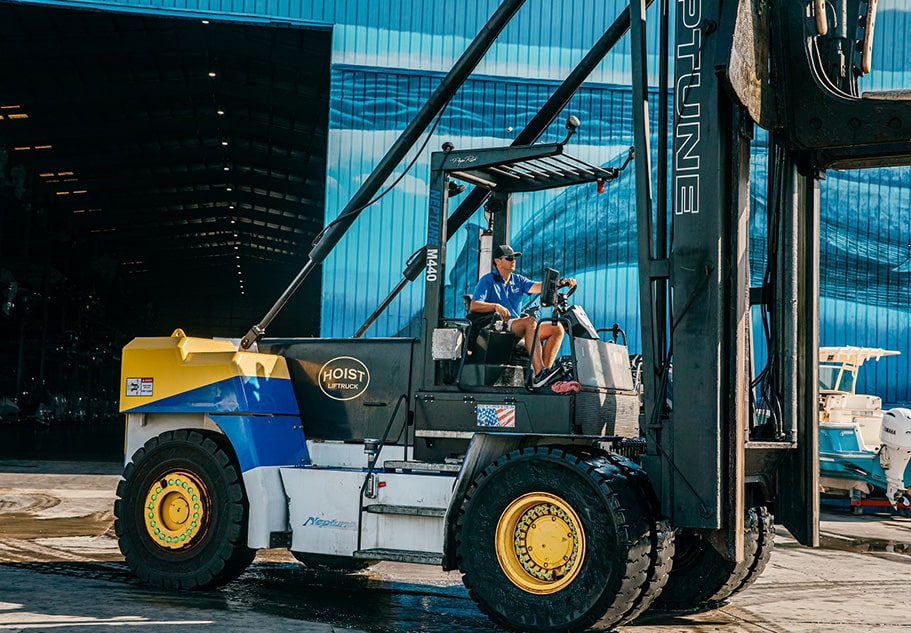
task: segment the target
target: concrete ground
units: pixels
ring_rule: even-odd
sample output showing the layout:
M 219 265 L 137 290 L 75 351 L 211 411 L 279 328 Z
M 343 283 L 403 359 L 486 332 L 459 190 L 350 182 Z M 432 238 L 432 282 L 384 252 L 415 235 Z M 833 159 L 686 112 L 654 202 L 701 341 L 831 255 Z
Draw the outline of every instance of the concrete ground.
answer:
M 492 630 L 488 620 L 476 610 L 456 574 L 425 566 L 381 563 L 362 573 L 345 575 L 306 570 L 282 550 L 266 550 L 240 579 L 217 591 L 175 594 L 142 587 L 127 571 L 114 539 L 112 508 L 120 465 L 112 462 L 52 462 L 0 460 L 0 631 L 96 631 L 109 627 L 141 627 L 165 633 L 212 627 L 220 631 L 369 631 L 476 632 Z M 710 632 L 714 633 L 911 632 L 905 606 L 911 593 L 911 519 L 881 515 L 856 516 L 846 513 L 825 513 L 822 520 L 823 548 L 813 550 L 798 545 L 784 530 L 778 532 L 771 562 L 757 582 L 719 609 L 699 614 L 646 614 L 635 623 L 618 629 L 624 633 Z

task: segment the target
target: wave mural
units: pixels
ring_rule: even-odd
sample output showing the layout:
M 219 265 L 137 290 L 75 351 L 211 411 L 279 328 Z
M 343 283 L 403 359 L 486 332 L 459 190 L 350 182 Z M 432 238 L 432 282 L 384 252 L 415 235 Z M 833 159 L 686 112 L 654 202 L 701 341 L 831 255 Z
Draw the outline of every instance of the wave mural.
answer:
M 878 346 L 903 351 L 903 355 L 879 364 L 878 372 L 867 372 L 865 388 L 891 402 L 911 402 L 911 389 L 903 377 L 909 376 L 911 311 L 911 168 L 828 173 L 821 190 L 821 293 L 822 343 Z M 460 147 L 507 145 L 553 90 L 554 83 L 481 78 L 467 82 L 442 117 L 427 150 L 401 184 L 374 209 L 368 210 L 324 268 L 324 289 L 340 289 L 323 297 L 324 335 L 349 337 L 397 282 L 407 257 L 423 244 L 426 230 L 425 210 L 430 152 L 448 139 Z M 631 168 L 598 195 L 592 186 L 515 196 L 511 244 L 525 253 L 519 270 L 535 278 L 548 265 L 583 282 L 576 296 L 599 326 L 619 321 L 629 334 L 631 349 L 639 348 L 639 325 L 633 173 Z M 331 118 L 335 149 L 329 163 L 331 188 L 327 208 L 340 209 L 424 99 L 439 78 L 381 70 L 335 68 Z M 632 141 L 630 90 L 615 86 L 586 86 L 566 108 L 584 123 L 567 152 L 603 165 L 619 165 Z M 476 238 L 485 222 L 480 212 L 450 240 L 446 312 L 460 316 L 463 293 L 471 291 L 478 276 Z M 753 212 L 751 252 L 754 285 L 760 284 L 765 258 L 765 164 L 767 148 L 759 132 L 753 154 Z M 367 334 L 371 336 L 415 334 L 422 305 L 422 283 L 414 283 Z M 560 119 L 543 140 L 556 140 L 564 136 Z

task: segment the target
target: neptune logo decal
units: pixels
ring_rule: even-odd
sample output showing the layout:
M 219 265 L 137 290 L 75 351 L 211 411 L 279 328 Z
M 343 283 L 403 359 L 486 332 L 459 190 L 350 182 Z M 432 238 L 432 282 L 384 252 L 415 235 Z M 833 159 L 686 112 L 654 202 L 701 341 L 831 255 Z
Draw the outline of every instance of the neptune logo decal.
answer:
M 319 387 L 326 396 L 332 399 L 342 401 L 355 399 L 366 391 L 370 381 L 369 371 L 364 363 L 353 357 L 342 356 L 334 358 L 323 365 L 319 372 Z
M 331 528 L 346 530 L 353 530 L 357 528 L 357 523 L 353 521 L 346 521 L 333 518 L 331 519 L 324 519 L 311 516 L 301 525 L 304 527 Z

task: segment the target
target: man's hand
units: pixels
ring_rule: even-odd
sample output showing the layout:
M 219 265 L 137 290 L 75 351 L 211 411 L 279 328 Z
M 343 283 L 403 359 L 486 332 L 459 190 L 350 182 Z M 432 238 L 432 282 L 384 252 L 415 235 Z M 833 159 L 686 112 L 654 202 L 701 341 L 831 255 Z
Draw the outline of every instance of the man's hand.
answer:
M 571 288 L 575 288 L 577 284 L 576 280 L 573 278 L 562 278 L 558 283 L 558 287 L 562 287 L 567 286 Z
M 469 307 L 469 312 L 480 313 L 488 313 L 495 312 L 504 322 L 509 320 L 510 316 L 509 309 L 500 304 L 492 302 L 487 302 L 473 299 Z

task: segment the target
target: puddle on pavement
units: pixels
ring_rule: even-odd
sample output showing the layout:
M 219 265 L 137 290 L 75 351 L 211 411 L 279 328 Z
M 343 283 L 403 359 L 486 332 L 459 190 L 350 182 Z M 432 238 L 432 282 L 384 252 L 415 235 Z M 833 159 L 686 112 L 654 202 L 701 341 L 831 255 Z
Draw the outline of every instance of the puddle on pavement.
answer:
M 478 609 L 462 585 L 442 587 L 377 579 L 368 573 L 348 574 L 323 570 L 312 570 L 295 563 L 260 563 L 253 566 L 239 579 L 223 588 L 221 592 L 230 610 L 242 609 L 295 619 L 311 620 L 378 633 L 401 633 L 415 631 L 477 632 L 490 630 L 490 622 Z
M 463 586 L 419 584 L 412 579 L 396 579 L 370 571 L 350 574 L 310 568 L 289 560 L 287 552 L 265 551 L 239 579 L 217 590 L 181 593 L 158 590 L 139 584 L 122 562 L 102 563 L 120 556 L 114 550 L 92 562 L 76 563 L 35 562 L 16 564 L 37 572 L 112 581 L 130 594 L 130 599 L 148 604 L 221 611 L 240 611 L 300 621 L 311 621 L 377 633 L 410 633 L 415 632 L 476 633 L 491 631 L 491 623 L 478 609 Z M 22 511 L 23 500 L 8 499 L 7 507 L 13 512 L 0 513 L 0 539 L 44 539 L 108 534 L 112 526 L 111 512 L 95 512 L 83 517 L 39 519 Z M 860 553 L 893 553 L 911 555 L 911 544 L 874 538 L 849 538 L 823 534 L 820 542 L 823 548 Z M 644 618 L 648 623 L 683 627 L 681 616 L 655 613 Z M 54 561 L 52 550 L 48 549 L 46 556 L 36 547 L 27 551 L 31 561 Z
M 490 621 L 479 611 L 463 586 L 430 586 L 416 583 L 379 579 L 369 571 L 349 574 L 324 570 L 309 569 L 296 562 L 256 562 L 238 579 L 216 590 L 179 592 L 156 589 L 140 583 L 122 562 L 37 562 L 0 564 L 43 574 L 114 582 L 119 587 L 108 591 L 124 592 L 120 599 L 161 609 L 175 608 L 198 613 L 203 610 L 241 612 L 303 622 L 317 622 L 340 628 L 351 628 L 372 633 L 489 633 L 492 629 Z M 275 623 L 277 629 L 284 630 L 283 626 Z
M 371 572 L 348 574 L 323 570 L 311 570 L 297 563 L 256 562 L 237 580 L 217 590 L 177 592 L 156 589 L 140 584 L 123 563 L 22 563 L 9 566 L 39 573 L 107 581 L 118 585 L 105 590 L 108 596 L 137 605 L 156 608 L 164 613 L 176 608 L 193 617 L 219 619 L 208 612 L 221 611 L 279 618 L 289 621 L 320 623 L 336 628 L 350 628 L 371 633 L 489 633 L 495 629 L 488 618 L 481 613 L 462 586 L 431 586 L 409 582 L 379 579 Z M 720 610 L 697 614 L 649 612 L 630 626 L 662 627 L 672 631 L 693 630 L 709 626 L 717 632 L 735 623 L 735 619 Z M 279 630 L 292 630 L 277 620 L 269 619 L 270 627 Z

